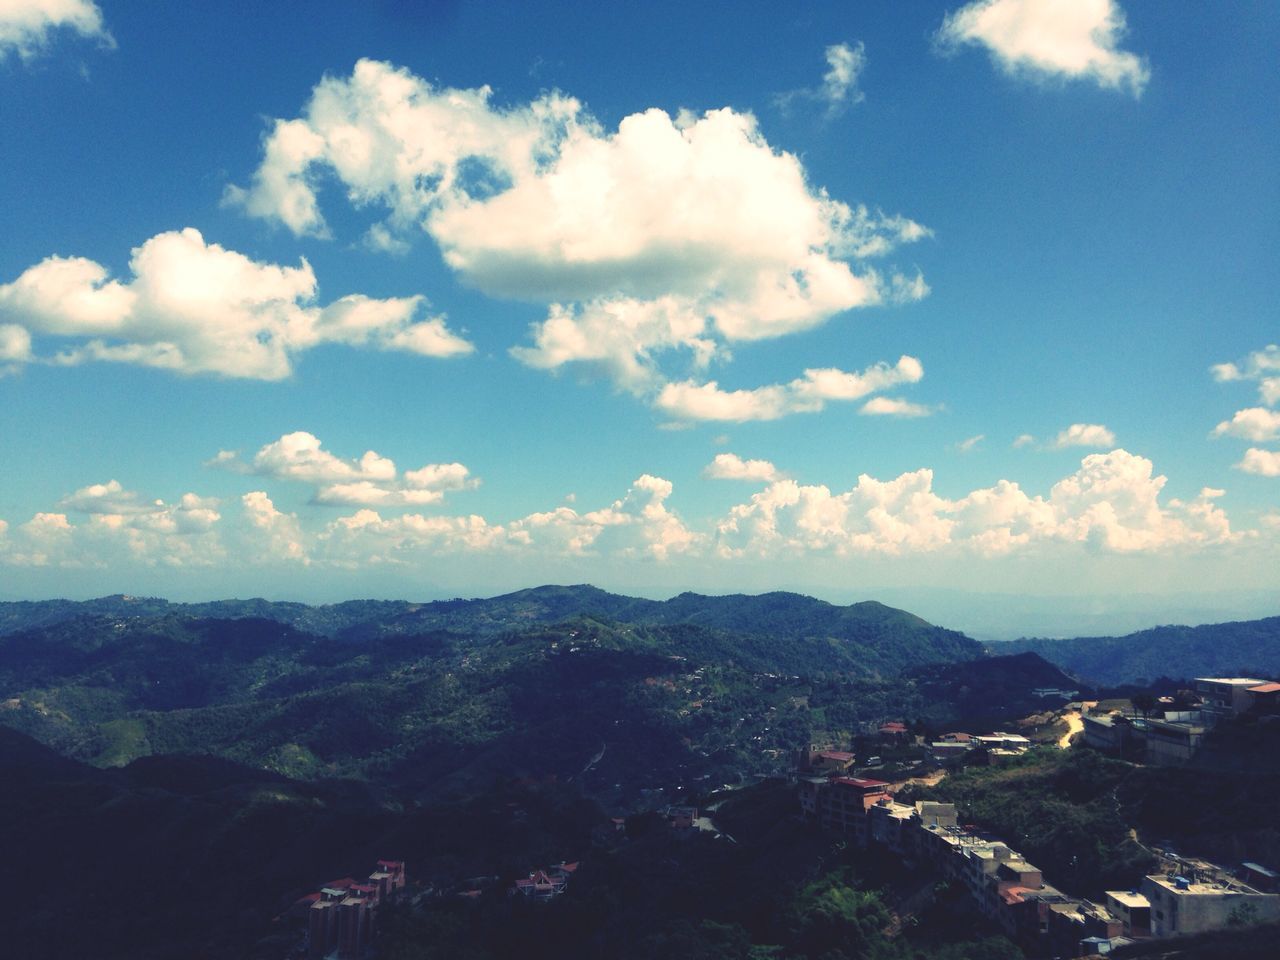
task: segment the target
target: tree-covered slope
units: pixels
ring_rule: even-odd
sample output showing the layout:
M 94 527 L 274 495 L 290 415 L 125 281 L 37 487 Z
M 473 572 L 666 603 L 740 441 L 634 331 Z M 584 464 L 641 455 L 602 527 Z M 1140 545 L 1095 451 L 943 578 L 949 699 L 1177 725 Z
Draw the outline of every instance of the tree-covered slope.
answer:
M 1089 637 L 1069 639 L 1030 638 L 986 645 L 993 654 L 1033 651 L 1080 678 L 1102 685 L 1117 685 L 1162 677 L 1183 678 L 1248 675 L 1271 677 L 1280 675 L 1280 617 L 1198 626 L 1161 626 L 1118 637 Z

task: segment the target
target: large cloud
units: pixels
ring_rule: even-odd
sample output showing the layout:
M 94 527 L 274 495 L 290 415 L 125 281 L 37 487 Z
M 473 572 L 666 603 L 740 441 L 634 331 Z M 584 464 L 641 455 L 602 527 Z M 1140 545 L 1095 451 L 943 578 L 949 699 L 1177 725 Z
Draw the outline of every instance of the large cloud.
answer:
M 318 281 L 306 260 L 294 267 L 263 263 L 206 241 L 196 229 L 159 234 L 132 251 L 129 282 L 111 279 L 105 266 L 84 258 L 49 257 L 0 289 L 0 346 L 8 360 L 31 360 L 30 335 L 72 339 L 72 345 L 55 358 L 65 365 L 98 360 L 134 363 L 190 374 L 209 373 L 230 377 L 278 380 L 291 374 L 293 356 L 326 342 L 449 357 L 471 351 L 471 345 L 448 330 L 442 317 L 415 319 L 424 304 L 420 296 L 379 300 L 352 294 L 323 307 L 313 305 Z
M 23 60 L 29 60 L 44 50 L 56 32 L 64 29 L 88 38 L 94 38 L 104 45 L 113 46 L 114 42 L 104 25 L 101 11 L 92 0 L 3 0 L 0 4 L 0 61 L 12 52 Z
M 125 489 L 118 481 L 112 480 L 87 486 L 61 500 L 58 512 L 39 512 L 29 521 L 10 528 L 0 543 L 0 561 L 20 566 L 105 567 L 120 563 L 182 567 L 208 567 L 223 562 L 227 556 L 217 528 L 221 519 L 218 500 L 187 492 L 175 503 L 145 499 Z M 72 523 L 67 513 L 84 515 L 84 519 Z
M 1078 471 L 1054 485 L 1048 498 L 1027 495 L 1017 484 L 1006 480 L 951 501 L 933 490 L 933 472 L 924 468 L 884 482 L 863 474 L 852 489 L 839 494 L 822 485 L 803 485 L 791 480 L 780 480 L 733 509 L 717 527 L 717 549 L 722 556 L 784 556 L 812 553 L 897 555 L 937 551 L 953 545 L 985 554 L 1001 554 L 1039 542 L 1077 542 L 1117 554 L 1157 550 L 1176 545 L 1218 543 L 1234 538 L 1225 513 L 1212 502 L 1222 491 L 1206 490 L 1190 504 L 1174 500 L 1162 506 L 1158 500 L 1166 478 L 1154 475 L 1151 461 L 1121 450 L 1085 456 Z
M 211 466 L 272 479 L 301 482 L 315 486 L 314 503 L 338 505 L 389 506 L 420 506 L 441 502 L 447 492 L 472 488 L 479 483 L 462 463 L 427 464 L 418 469 L 399 473 L 393 461 L 369 449 L 357 460 L 344 460 L 324 449 L 319 438 L 305 431 L 295 431 L 263 446 L 247 464 L 231 451 L 222 451 L 207 463 Z
M 1008 73 L 1043 78 L 1088 79 L 1105 88 L 1124 89 L 1139 97 L 1151 75 L 1145 59 L 1118 48 L 1126 29 L 1124 13 L 1113 0 L 976 0 L 946 16 L 937 36 L 944 48 L 976 43 L 987 48 L 996 62 Z
M 522 107 L 493 106 L 490 89 L 442 89 L 386 63 L 361 60 L 349 77 L 322 79 L 298 119 L 277 122 L 265 140 L 263 160 L 247 188 L 230 188 L 226 198 L 251 214 L 280 222 L 296 234 L 327 235 L 317 190 L 329 175 L 342 184 L 352 205 L 387 212 L 369 236 L 375 246 L 388 247 L 422 229 L 438 243 L 445 260 L 466 282 L 491 295 L 550 303 L 547 318 L 533 327 L 533 343 L 514 352 L 525 363 L 550 370 L 576 362 L 602 367 L 626 389 L 651 395 L 667 377 L 660 364 L 672 357 L 699 370 L 733 342 L 773 337 L 811 328 L 846 310 L 892 300 L 917 299 L 928 292 L 922 278 L 882 273 L 859 262 L 929 234 L 919 223 L 837 201 L 809 183 L 798 158 L 768 145 L 751 115 L 725 109 L 673 117 L 657 108 L 623 118 L 615 131 L 607 131 L 574 99 L 552 92 Z

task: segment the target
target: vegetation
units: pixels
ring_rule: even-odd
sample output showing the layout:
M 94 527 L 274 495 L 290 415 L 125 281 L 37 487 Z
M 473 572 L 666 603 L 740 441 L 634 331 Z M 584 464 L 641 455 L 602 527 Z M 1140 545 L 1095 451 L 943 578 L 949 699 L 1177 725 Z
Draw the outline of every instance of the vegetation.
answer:
M 987 644 L 988 651 L 999 653 L 1035 652 L 1073 674 L 1101 686 L 1149 682 L 1167 676 L 1173 668 L 1181 679 L 1202 676 L 1250 676 L 1269 677 L 1280 675 L 1280 616 L 1266 619 L 1199 626 L 1162 626 L 1118 637 L 1089 637 L 1070 639 L 1029 639 Z

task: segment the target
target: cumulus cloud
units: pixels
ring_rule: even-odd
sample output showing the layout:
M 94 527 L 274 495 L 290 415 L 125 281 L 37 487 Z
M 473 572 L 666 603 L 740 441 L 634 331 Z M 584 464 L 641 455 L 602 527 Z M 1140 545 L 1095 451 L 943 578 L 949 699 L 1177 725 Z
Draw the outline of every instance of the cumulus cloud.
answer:
M 1257 442 L 1274 440 L 1280 437 L 1280 411 L 1258 407 L 1237 411 L 1229 421 L 1220 422 L 1213 431 L 1214 437 L 1230 436 Z
M 1269 406 L 1273 406 L 1280 401 L 1280 345 L 1272 344 L 1252 353 L 1239 363 L 1223 363 L 1214 365 L 1210 369 L 1214 379 L 1219 382 L 1242 381 L 1254 381 L 1258 383 L 1259 394 L 1262 401 Z
M 256 262 L 242 254 L 205 241 L 199 231 L 189 228 L 157 235 L 132 251 L 129 281 L 113 280 L 104 266 L 84 258 L 51 256 L 0 288 L 0 346 L 10 360 L 32 360 L 30 335 L 72 339 L 74 344 L 53 358 L 59 364 L 76 364 L 92 360 L 132 363 L 192 374 L 275 380 L 289 376 L 294 355 L 327 342 L 444 357 L 471 352 L 471 345 L 448 329 L 442 316 L 415 319 L 423 306 L 423 297 L 376 299 L 351 294 L 321 308 L 313 303 L 318 285 L 313 270 L 304 259 L 295 267 Z
M 711 479 L 742 480 L 757 482 L 773 482 L 782 476 L 772 462 L 760 459 L 744 460 L 732 453 L 723 453 L 716 456 L 703 472 L 704 476 Z
M 947 15 L 936 37 L 943 50 L 976 43 L 988 49 L 994 61 L 1008 74 L 1043 79 L 1088 79 L 1104 88 L 1126 90 L 1139 97 L 1151 76 L 1146 59 L 1118 47 L 1127 29 L 1124 14 L 1115 0 L 977 0 Z
M 57 32 L 72 32 L 89 39 L 95 39 L 104 46 L 113 47 L 114 41 L 104 24 L 101 11 L 92 0 L 4 0 L 0 5 L 0 60 L 13 53 L 24 62 L 34 58 L 46 49 Z
M 213 467 L 273 479 L 305 483 L 316 487 L 312 503 L 333 505 L 390 506 L 419 506 L 441 502 L 447 492 L 474 488 L 479 482 L 462 463 L 429 464 L 400 474 L 394 462 L 369 449 L 357 460 L 343 459 L 324 449 L 319 438 L 305 431 L 296 431 L 264 445 L 247 464 L 232 451 L 221 451 L 205 464 Z
M 825 48 L 824 55 L 828 68 L 819 86 L 790 91 L 775 97 L 777 105 L 785 111 L 797 100 L 807 100 L 826 104 L 829 115 L 833 115 L 849 105 L 862 102 L 866 97 L 858 87 L 859 80 L 867 65 L 867 60 L 864 43 L 859 42 L 852 46 L 846 43 L 833 44 Z
M 252 533 L 251 543 L 256 548 L 246 558 L 257 563 L 266 558 L 275 560 L 294 561 L 306 564 L 311 562 L 302 530 L 296 515 L 280 512 L 264 491 L 253 491 L 242 496 L 241 500 L 243 515 Z
M 349 77 L 328 77 L 316 86 L 300 118 L 278 121 L 265 137 L 262 161 L 247 187 L 230 187 L 226 201 L 302 235 L 328 236 L 319 196 L 320 183 L 336 178 L 354 206 L 386 212 L 366 238 L 384 248 L 425 231 L 463 281 L 490 295 L 548 303 L 547 317 L 532 326 L 532 342 L 512 351 L 525 364 L 551 370 L 578 363 L 601 369 L 623 388 L 650 398 L 671 375 L 664 366 L 676 362 L 684 375 L 726 357 L 728 344 L 806 331 L 851 308 L 920 298 L 929 291 L 923 279 L 888 270 L 887 277 L 864 262 L 929 235 L 928 229 L 905 217 L 842 203 L 809 183 L 799 158 L 769 145 L 752 115 L 725 109 L 671 116 L 657 108 L 625 117 L 609 131 L 573 98 L 552 92 L 522 106 L 493 105 L 490 89 L 442 89 L 387 63 L 361 60 Z M 832 73 L 833 89 L 854 77 L 852 61 L 839 55 Z
M 1053 443 L 1053 448 L 1060 449 L 1072 447 L 1107 447 L 1115 444 L 1115 436 L 1113 432 L 1102 424 L 1085 424 L 1077 423 L 1071 425 L 1057 435 Z
M 1167 478 L 1154 475 L 1151 461 L 1122 450 L 1085 456 L 1078 471 L 1055 484 L 1047 498 L 1028 494 L 1016 483 L 1005 480 L 952 501 L 933 490 L 933 471 L 923 468 L 884 482 L 863 474 L 852 489 L 839 494 L 822 485 L 804 485 L 792 480 L 779 480 L 734 509 L 717 526 L 715 544 L 720 556 L 781 556 L 810 553 L 902 555 L 959 547 L 986 555 L 1001 554 L 1042 542 L 1081 543 L 1102 551 L 1124 553 L 1157 550 L 1177 545 L 1199 545 L 1228 542 L 1234 538 L 1226 515 L 1213 501 L 1222 491 L 1207 489 L 1189 503 L 1173 500 L 1161 506 L 1158 498 Z
M 657 395 L 654 406 L 668 414 L 690 420 L 736 421 L 773 420 L 790 414 L 820 412 L 830 402 L 858 400 L 874 392 L 920 381 L 923 376 L 923 367 L 918 359 L 904 355 L 893 366 L 882 361 L 859 372 L 849 372 L 833 368 L 808 369 L 801 377 L 786 384 L 775 384 L 749 389 L 723 390 L 715 380 L 701 383 L 691 380 L 666 384 Z M 890 401 L 895 405 L 914 407 L 904 401 Z M 868 410 L 865 404 L 862 412 L 891 412 L 887 410 Z M 918 408 L 926 414 L 928 408 Z
M 1247 473 L 1270 477 L 1280 477 L 1280 451 L 1269 451 L 1258 448 L 1249 448 L 1239 463 L 1235 465 L 1237 469 Z
M 207 567 L 225 560 L 226 553 L 217 529 L 221 517 L 219 500 L 187 492 L 174 504 L 159 499 L 147 501 L 112 479 L 106 483 L 89 485 L 62 499 L 58 512 L 38 512 L 31 520 L 10 529 L 0 548 L 0 562 L 24 566 L 83 567 L 88 566 L 105 567 L 124 562 L 148 566 Z M 67 512 L 83 514 L 85 518 L 72 523 Z

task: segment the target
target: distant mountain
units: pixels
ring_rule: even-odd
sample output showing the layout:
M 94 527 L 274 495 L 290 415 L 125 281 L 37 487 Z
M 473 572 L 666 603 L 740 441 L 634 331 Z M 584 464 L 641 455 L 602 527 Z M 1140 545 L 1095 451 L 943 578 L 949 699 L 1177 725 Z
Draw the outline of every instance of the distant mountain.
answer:
M 1086 637 L 1070 639 L 1032 638 L 986 644 L 987 651 L 1002 654 L 1033 651 L 1078 677 L 1100 685 L 1116 685 L 1164 677 L 1177 678 L 1253 674 L 1269 678 L 1280 675 L 1280 616 L 1266 619 L 1199 626 L 1161 626 L 1118 637 Z
M 780 772 L 793 746 L 813 739 L 847 741 L 860 723 L 894 717 L 944 717 L 953 714 L 945 695 L 924 702 L 905 670 L 982 656 L 978 643 L 877 603 L 840 607 L 792 594 L 716 597 L 685 594 L 665 602 L 622 597 L 587 587 L 546 587 L 486 600 L 338 605 L 317 608 L 260 601 L 189 605 L 115 597 L 83 604 L 26 605 L 17 614 L 49 623 L 0 636 L 0 722 L 80 760 L 111 767 L 152 755 L 205 753 L 302 779 L 342 776 L 392 783 L 422 797 L 469 789 L 498 775 L 590 777 L 589 788 L 625 805 L 654 784 L 692 785 L 704 778 Z M 230 619 L 192 615 L 212 608 L 246 615 Z M 321 618 L 330 629 L 325 635 L 296 626 Z
M 538 587 L 488 599 L 460 599 L 418 604 L 401 601 L 355 601 L 317 606 L 257 599 L 178 604 L 159 599 L 116 596 L 81 602 L 59 600 L 0 603 L 0 636 L 64 623 L 85 616 L 112 618 L 125 624 L 165 617 L 272 620 L 312 634 L 354 640 L 442 631 L 487 636 L 582 616 L 641 625 L 689 625 L 769 641 L 775 648 L 778 669 L 795 669 L 799 644 L 806 651 L 800 658 L 807 672 L 826 670 L 852 670 L 870 674 L 895 673 L 906 667 L 933 662 L 971 659 L 982 654 L 981 645 L 961 633 L 937 627 L 909 613 L 874 602 L 840 606 L 797 594 L 777 592 L 754 596 L 705 596 L 687 592 L 664 602 L 621 596 L 587 585 Z

